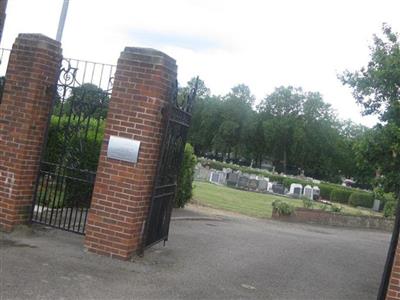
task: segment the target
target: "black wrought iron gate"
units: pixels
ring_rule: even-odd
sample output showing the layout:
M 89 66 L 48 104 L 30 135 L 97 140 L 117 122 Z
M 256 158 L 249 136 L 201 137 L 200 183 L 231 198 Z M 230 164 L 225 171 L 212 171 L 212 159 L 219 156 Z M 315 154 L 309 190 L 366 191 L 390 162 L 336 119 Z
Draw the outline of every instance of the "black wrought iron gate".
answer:
M 69 231 L 84 234 L 87 212 L 90 204 L 103 137 L 104 125 L 110 97 L 115 66 L 71 59 L 64 59 L 56 89 L 53 104 L 53 110 L 49 119 L 47 137 L 43 146 L 42 155 L 30 219 L 34 222 L 39 223 Z
M 164 117 L 166 123 L 161 152 L 152 198 L 144 246 L 148 247 L 158 242 L 167 240 L 172 210 L 177 188 L 177 180 L 181 165 L 186 141 L 191 119 L 191 110 L 196 96 L 197 88 L 197 80 L 195 86 L 183 101 L 177 97 L 177 84 L 175 84 L 174 92 L 169 105 L 166 109 Z

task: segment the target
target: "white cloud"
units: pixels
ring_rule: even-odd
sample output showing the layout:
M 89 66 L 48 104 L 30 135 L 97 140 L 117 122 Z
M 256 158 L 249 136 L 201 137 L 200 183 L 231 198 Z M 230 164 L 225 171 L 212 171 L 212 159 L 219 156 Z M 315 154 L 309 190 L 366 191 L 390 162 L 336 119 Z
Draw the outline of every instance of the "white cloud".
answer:
M 146 1 L 116 0 L 71 0 L 63 40 L 63 48 L 66 56 L 95 61 L 114 63 L 125 46 L 146 46 L 155 47 L 176 58 L 179 66 L 179 80 L 183 83 L 198 73 L 215 93 L 225 94 L 234 85 L 242 82 L 248 84 L 259 100 L 279 85 L 302 86 L 305 90 L 320 91 L 339 113 L 340 117 L 371 125 L 375 119 L 362 118 L 349 89 L 341 85 L 336 76 L 345 69 L 356 69 L 367 63 L 372 34 L 379 32 L 382 23 L 387 22 L 400 32 L 400 20 L 397 15 L 400 7 L 397 0 L 351 1 L 344 0 L 328 1 L 306 0 L 301 1 L 291 0 L 272 1 L 240 0 L 235 1 L 197 0 L 150 0 Z M 2 43 L 2 47 L 10 47 L 18 32 L 41 32 L 51 37 L 55 36 L 62 0 L 9 0 L 5 30 Z M 215 41 L 214 47 L 199 47 L 201 40 L 211 43 Z M 177 37 L 187 37 L 186 43 L 176 41 Z M 139 33 L 153 33 L 145 40 Z

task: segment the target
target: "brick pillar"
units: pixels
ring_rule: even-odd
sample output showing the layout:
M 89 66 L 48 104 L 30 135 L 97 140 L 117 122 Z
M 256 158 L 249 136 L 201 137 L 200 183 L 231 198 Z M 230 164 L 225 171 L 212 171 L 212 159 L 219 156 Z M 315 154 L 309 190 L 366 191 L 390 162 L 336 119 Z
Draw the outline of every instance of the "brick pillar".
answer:
M 56 82 L 62 58 L 60 44 L 51 39 L 39 34 L 20 34 L 13 45 L 6 74 L 6 81 L 0 109 L 0 230 L 11 231 L 15 225 L 27 223 L 29 220 L 40 157 L 49 115 L 51 108 L 53 87 Z
M 7 0 L 0 0 L 0 41 L 1 43 L 2 35 L 3 31 L 5 22 L 6 14 Z
M 388 300 L 400 300 L 400 244 L 398 244 L 396 248 L 396 251 L 394 260 L 391 272 L 386 298 Z
M 176 79 L 176 65 L 175 60 L 160 52 L 152 49 L 136 48 L 126 48 L 119 58 L 106 124 L 104 142 L 102 148 L 91 205 L 86 226 L 86 234 L 85 245 L 89 251 L 122 259 L 127 259 L 141 248 L 144 227 L 148 212 L 161 144 L 162 134 L 162 108 L 167 104 L 172 87 Z M 107 158 L 106 154 L 110 135 L 118 136 L 137 140 L 141 142 L 137 164 Z

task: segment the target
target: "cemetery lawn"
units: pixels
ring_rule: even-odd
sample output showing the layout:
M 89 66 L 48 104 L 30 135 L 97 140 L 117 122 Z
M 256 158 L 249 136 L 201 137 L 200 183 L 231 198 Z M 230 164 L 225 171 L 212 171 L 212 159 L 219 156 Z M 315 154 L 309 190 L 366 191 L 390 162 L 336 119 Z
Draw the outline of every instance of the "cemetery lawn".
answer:
M 253 217 L 264 218 L 271 218 L 272 214 L 272 202 L 278 199 L 286 202 L 296 207 L 303 207 L 303 203 L 302 200 L 289 198 L 270 194 L 266 194 L 244 191 L 224 186 L 220 186 L 205 182 L 195 181 L 194 184 L 192 203 L 242 214 Z M 357 215 L 367 215 L 382 216 L 382 214 L 366 209 L 360 209 L 341 204 L 335 204 L 341 206 L 342 206 L 342 212 L 346 214 Z M 323 205 L 319 203 L 314 206 L 314 208 L 319 208 Z

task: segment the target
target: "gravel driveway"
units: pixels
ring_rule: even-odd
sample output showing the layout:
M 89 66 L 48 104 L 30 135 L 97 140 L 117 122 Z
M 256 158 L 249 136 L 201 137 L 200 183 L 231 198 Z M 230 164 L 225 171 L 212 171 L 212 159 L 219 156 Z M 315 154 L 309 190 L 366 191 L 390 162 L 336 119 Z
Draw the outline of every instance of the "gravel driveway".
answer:
M 177 211 L 171 226 L 170 239 L 165 247 L 158 245 L 147 251 L 144 258 L 137 258 L 131 262 L 123 262 L 87 253 L 82 248 L 83 237 L 70 233 L 36 227 L 33 232 L 19 232 L 12 235 L 0 234 L 0 299 L 201 299 L 375 299 L 382 272 L 390 237 L 389 233 L 349 229 L 304 225 L 226 215 L 216 217 L 193 211 Z

